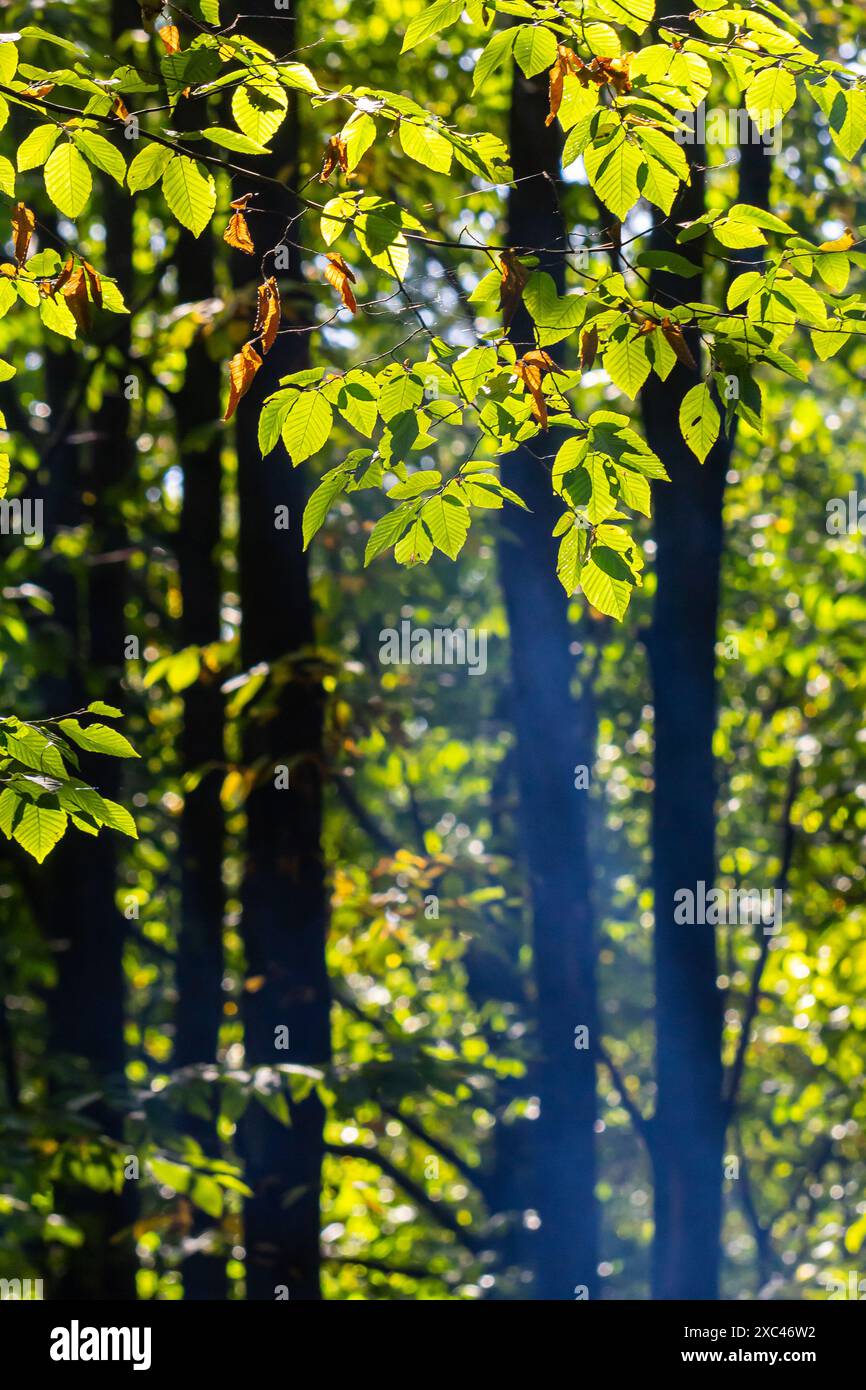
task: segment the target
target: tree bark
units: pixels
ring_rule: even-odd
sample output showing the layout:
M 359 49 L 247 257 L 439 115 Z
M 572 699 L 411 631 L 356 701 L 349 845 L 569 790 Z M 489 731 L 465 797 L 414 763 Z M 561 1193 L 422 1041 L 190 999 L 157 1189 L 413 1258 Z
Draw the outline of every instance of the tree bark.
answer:
M 177 1067 L 214 1062 L 217 1055 L 222 1009 L 224 888 L 222 878 L 224 823 L 220 794 L 224 755 L 223 700 L 217 680 L 206 673 L 184 692 L 183 726 L 180 744 L 181 767 L 185 774 L 209 766 L 195 787 L 185 793 L 180 832 L 181 918 L 177 959 L 178 1002 L 174 1062 Z M 205 339 L 198 333 L 187 350 L 185 381 L 176 403 L 180 456 L 183 467 L 183 499 L 178 546 L 182 600 L 179 646 L 204 645 L 219 641 L 222 585 L 218 551 L 221 535 L 221 367 L 208 353 Z M 175 258 L 183 298 L 200 302 L 214 295 L 213 241 L 210 231 L 198 240 L 181 230 Z M 225 1298 L 225 1267 L 222 1258 L 195 1253 L 183 1265 L 185 1297 L 192 1299 Z M 188 1116 L 184 1125 L 213 1157 L 218 1151 L 214 1119 L 210 1124 L 200 1116 Z
M 711 926 L 676 924 L 673 917 L 676 890 L 715 881 L 715 771 L 712 745 L 717 709 L 715 654 L 723 540 L 723 499 L 732 441 L 722 436 L 702 466 L 681 438 L 678 422 L 680 402 L 703 374 L 678 364 L 665 383 L 652 374 L 640 396 L 648 442 L 663 460 L 672 481 L 656 486 L 653 505 L 658 588 L 648 644 L 655 710 L 655 761 L 652 840 L 655 917 L 655 1005 L 657 1105 L 652 1127 L 655 1194 L 655 1231 L 652 1264 L 653 1296 L 660 1299 L 716 1299 L 719 1293 L 722 1163 L 725 1123 L 722 1098 L 721 997 L 718 991 L 715 934 Z M 693 175 L 667 220 L 660 217 L 650 245 L 653 251 L 673 250 L 702 265 L 703 240 L 676 245 L 677 223 L 699 217 L 705 209 L 704 147 L 687 146 Z M 740 201 L 766 205 L 771 162 L 759 145 L 741 147 Z M 701 280 L 658 271 L 652 276 L 652 294 L 661 305 L 701 299 Z M 699 361 L 701 343 L 691 334 L 691 352 Z M 674 12 L 673 0 L 667 0 L 658 18 Z
M 325 965 L 326 907 L 321 832 L 322 689 L 317 677 L 296 669 L 276 694 L 268 717 L 248 720 L 243 754 L 248 765 L 261 759 L 265 770 L 247 802 L 247 845 L 242 900 L 243 928 L 249 975 L 265 979 L 261 988 L 244 995 L 247 1065 L 326 1065 L 330 1057 L 329 987 Z M 243 668 L 284 661 L 314 643 L 314 626 L 307 560 L 302 548 L 301 520 L 308 490 L 303 472 L 294 469 L 281 447 L 262 460 L 256 441 L 256 426 L 263 398 L 277 387 L 279 378 L 308 365 L 309 334 L 282 331 L 237 414 Z M 324 1115 L 315 1093 L 292 1108 L 292 1126 L 284 1127 L 253 1100 L 242 1122 L 247 1181 L 255 1192 L 245 1208 L 249 1298 L 274 1299 L 275 1289 L 285 1285 L 291 1298 L 319 1299 L 319 1213 Z M 283 183 L 284 193 L 269 185 L 262 200 L 269 210 L 250 217 L 258 252 L 280 245 L 296 206 L 299 148 L 297 105 L 293 100 L 288 119 L 273 141 L 274 155 L 258 167 Z M 243 22 L 244 33 L 270 49 L 291 50 L 297 19 L 275 21 L 271 0 L 256 0 Z M 290 248 L 287 273 L 280 278 L 284 304 L 291 304 L 282 328 L 303 328 L 306 316 L 299 252 Z M 275 514 L 278 507 L 289 507 L 290 529 L 276 529 Z M 275 786 L 275 768 L 289 767 L 289 788 Z M 289 1050 L 276 1047 L 277 1029 L 289 1028 Z M 256 263 L 244 257 L 243 273 Z
M 533 1190 L 529 1204 L 542 1220 L 534 1241 L 535 1296 L 547 1300 L 574 1299 L 576 1285 L 596 1291 L 597 1245 L 594 1126 L 596 1115 L 595 1068 L 592 1051 L 575 1047 L 575 1028 L 586 1025 L 591 1043 L 596 1037 L 595 953 L 587 844 L 586 792 L 574 789 L 576 765 L 592 766 L 592 730 L 570 691 L 575 674 L 566 598 L 556 578 L 556 550 L 551 535 L 558 514 L 547 470 L 535 452 L 550 453 L 552 441 L 543 437 L 507 456 L 502 470 L 507 482 L 526 502 L 531 512 L 511 510 L 503 521 L 499 565 L 509 624 L 522 836 L 531 892 L 539 1059 L 534 1069 L 541 1110 L 534 1139 Z M 562 291 L 564 281 L 565 225 L 559 205 L 560 139 L 554 128 L 544 126 L 547 112 L 546 77 L 528 80 L 515 69 L 512 92 L 510 140 L 515 184 L 508 197 L 508 244 L 534 254 Z M 534 344 L 529 316 L 520 308 L 511 327 L 518 353 Z
M 81 472 L 75 446 L 61 438 L 51 460 L 49 531 L 83 518 L 79 488 L 91 499 L 91 547 L 83 585 L 58 562 L 47 568 L 56 596 L 56 618 L 70 664 L 48 687 L 60 713 L 95 697 L 122 705 L 126 585 L 123 555 L 127 540 L 120 499 L 133 469 L 130 411 L 121 369 L 108 378 L 102 402 L 92 420 L 92 448 Z M 43 926 L 57 953 L 57 982 L 48 1002 L 49 1026 L 55 1050 L 86 1061 L 88 1074 L 119 1098 L 125 1086 L 126 1052 L 124 1038 L 126 986 L 123 962 L 126 922 L 114 899 L 118 882 L 118 840 L 108 829 L 83 846 L 72 828 L 42 870 L 37 888 Z M 79 1186 L 64 1189 L 70 1215 L 85 1231 L 84 1245 L 68 1253 L 64 1275 L 53 1291 L 56 1297 L 102 1300 L 134 1299 L 136 1266 L 131 1236 L 117 1238 L 132 1224 L 135 1201 L 129 1183 L 118 1193 L 101 1193 Z M 109 231 L 105 256 L 106 271 L 129 293 L 132 283 L 132 213 L 129 198 L 106 179 L 103 190 L 103 211 Z M 123 1140 L 123 1119 L 120 1104 L 110 1104 L 104 1094 L 83 1112 L 113 1141 Z M 91 769 L 101 793 L 113 800 L 121 800 L 121 766 L 113 759 L 101 759 Z M 128 321 L 111 325 L 112 351 L 121 362 L 129 360 L 130 336 Z M 60 359 L 49 357 L 48 378 L 57 412 L 66 400 Z

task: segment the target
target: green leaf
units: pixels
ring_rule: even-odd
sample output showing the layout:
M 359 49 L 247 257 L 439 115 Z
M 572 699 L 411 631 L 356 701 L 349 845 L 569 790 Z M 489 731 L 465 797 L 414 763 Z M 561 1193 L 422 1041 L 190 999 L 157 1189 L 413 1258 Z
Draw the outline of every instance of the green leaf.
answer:
M 861 88 L 852 88 L 835 96 L 828 119 L 831 137 L 836 147 L 845 158 L 851 160 L 856 156 L 866 136 L 866 92 Z
M 423 398 L 423 384 L 417 376 L 401 367 L 394 369 L 387 369 L 380 377 L 380 381 L 384 378 L 384 383 L 380 389 L 378 406 L 382 419 L 387 422 L 408 411 L 413 411 L 420 405 Z
M 488 77 L 492 75 L 510 56 L 516 37 L 516 29 L 508 28 L 494 34 L 479 58 L 475 68 L 473 84 L 473 94 L 482 88 Z
M 434 496 L 424 506 L 421 513 L 421 518 L 428 528 L 434 545 L 452 559 L 456 559 L 465 541 L 471 521 L 469 510 L 454 496 Z
M 351 478 L 351 473 L 341 467 L 326 474 L 309 499 L 304 511 L 302 524 L 303 538 L 303 549 L 307 549 L 311 541 L 324 522 L 335 498 L 342 493 Z
M 407 52 L 426 39 L 438 33 L 455 22 L 460 16 L 464 7 L 464 0 L 438 0 L 434 4 L 425 8 L 422 13 L 412 20 L 407 28 L 402 45 L 401 52 Z
M 136 192 L 150 187 L 161 178 L 173 156 L 172 150 L 161 145 L 152 144 L 146 146 L 135 156 L 127 169 L 127 185 L 131 192 Z
M 297 62 L 281 63 L 278 69 L 281 82 L 292 88 L 304 91 L 312 95 L 320 93 L 321 89 L 315 77 L 307 65 Z
M 399 135 L 401 147 L 408 156 L 432 171 L 446 173 L 450 171 L 453 155 L 453 146 L 433 125 L 412 123 L 406 119 L 402 119 L 399 126 Z
M 0 156 L 0 191 L 12 198 L 15 196 L 15 170 L 10 160 L 4 156 Z
M 258 420 L 258 444 L 263 457 L 270 453 L 279 441 L 286 418 L 296 399 L 296 393 L 286 390 L 269 397 L 264 403 Z
M 589 182 L 603 203 L 621 221 L 638 200 L 640 193 L 637 176 L 646 161 L 640 149 L 626 139 L 619 129 L 611 139 L 601 144 L 591 144 L 584 152 L 584 161 Z
M 792 107 L 796 99 L 796 84 L 793 76 L 784 67 L 772 67 L 763 71 L 753 78 L 746 91 L 745 101 L 747 112 L 758 129 L 762 134 L 771 129 Z
M 349 230 L 349 220 L 355 215 L 355 199 L 341 194 L 327 202 L 322 210 L 321 223 L 321 233 L 326 245 L 332 245 L 340 235 Z
M 412 499 L 426 492 L 432 491 L 439 486 L 442 481 L 442 474 L 437 470 L 419 470 L 414 473 L 404 482 L 400 482 L 389 490 L 387 494 L 389 500 L 400 501 Z
M 191 1202 L 216 1220 L 222 1216 L 224 1202 L 223 1191 L 214 1178 L 201 1174 L 196 1174 L 193 1179 L 189 1194 Z
M 40 298 L 39 305 L 39 316 L 44 325 L 51 331 L 73 341 L 77 336 L 77 323 L 64 298 L 59 295 L 55 298 L 48 297 Z
M 232 100 L 232 113 L 241 131 L 250 139 L 261 146 L 266 145 L 283 123 L 288 109 L 288 96 L 282 85 L 278 81 L 250 80 L 235 90 Z
M 175 155 L 168 165 L 162 179 L 162 191 L 170 210 L 181 224 L 198 237 L 208 225 L 214 212 L 216 201 L 216 188 L 214 180 L 195 160 L 183 155 Z
M 646 163 L 638 174 L 638 185 L 642 196 L 666 213 L 670 213 L 680 187 L 680 181 L 677 176 L 659 160 L 651 156 L 646 156 Z
M 333 412 L 331 406 L 321 393 L 311 391 L 298 394 L 285 419 L 281 430 L 283 442 L 295 466 L 316 454 L 326 443 L 333 425 Z
M 402 279 L 408 267 L 409 259 L 408 245 L 402 231 L 400 212 L 395 204 L 387 203 L 357 216 L 355 230 L 359 243 L 374 265 L 388 273 Z
M 42 863 L 49 853 L 63 836 L 68 825 L 68 817 L 64 811 L 48 807 L 35 802 L 23 801 L 12 836 L 38 863 Z
M 60 729 L 75 743 L 84 750 L 121 758 L 138 758 L 138 754 L 127 739 L 116 730 L 107 725 L 96 723 L 84 727 L 76 719 L 62 719 L 59 724 Z
M 26 171 L 43 165 L 56 144 L 61 132 L 58 125 L 52 123 L 36 126 L 20 144 L 17 154 L 17 167 L 19 171 Z
M 246 135 L 240 132 L 227 128 L 215 126 L 202 132 L 204 138 L 221 147 L 237 153 L 253 155 L 260 155 L 268 152 L 267 147 Z
M 705 383 L 700 383 L 689 390 L 681 403 L 679 414 L 680 426 L 684 439 L 702 464 L 719 435 L 720 423 L 719 413 L 712 399 L 709 386 Z
M 451 366 L 452 375 L 460 385 L 465 398 L 471 401 L 497 367 L 497 356 L 494 348 L 470 348 L 455 359 Z
M 789 237 L 793 234 L 793 228 L 779 217 L 761 208 L 748 204 L 736 203 L 729 211 L 728 216 L 735 221 L 745 222 L 763 229 L 772 231 L 782 236 Z
M 736 277 L 730 285 L 727 294 L 727 307 L 731 309 L 738 307 L 750 298 L 761 288 L 763 281 L 762 275 L 756 271 L 748 271 Z
M 557 39 L 553 32 L 544 26 L 528 25 L 520 25 L 514 44 L 514 58 L 528 79 L 551 67 L 556 60 L 557 52 Z
M 537 329 L 539 345 L 543 347 L 557 342 L 566 337 L 583 322 L 587 305 L 587 297 L 583 294 L 558 295 L 555 283 L 549 274 L 537 271 L 531 274 L 524 289 L 523 302 Z
M 612 381 L 632 399 L 636 397 L 650 372 L 650 365 L 646 345 L 646 337 L 629 332 L 626 336 L 611 342 L 603 356 L 603 365 Z
M 596 549 L 594 549 L 589 560 L 584 565 L 580 573 L 581 589 L 588 602 L 598 611 L 621 621 L 628 608 L 634 586 L 630 579 L 625 579 L 611 575 L 595 559 Z M 604 551 L 604 547 L 598 547 L 599 554 L 614 555 L 612 551 Z
M 92 188 L 92 177 L 87 164 L 74 144 L 70 142 L 65 142 L 55 148 L 45 164 L 44 177 L 46 191 L 52 203 L 64 216 L 74 219 L 80 214 L 88 202 Z
M 99 700 L 90 703 L 87 707 L 87 712 L 100 715 L 106 717 L 118 718 L 122 717 L 122 711 L 116 707 Z
M 167 1186 L 177 1192 L 186 1192 L 192 1175 L 191 1170 L 187 1165 L 177 1163 L 153 1155 L 148 1161 L 148 1168 L 155 1181 L 161 1185 Z
M 352 172 L 376 139 L 377 131 L 375 120 L 366 112 L 356 112 L 341 132 L 346 146 L 347 171 Z
M 411 513 L 410 504 L 404 504 L 391 512 L 387 513 L 376 523 L 369 537 L 365 551 L 364 563 L 365 567 L 377 556 L 396 542 L 402 535 L 408 524 Z
M 371 437 L 378 415 L 377 387 L 374 378 L 360 369 L 348 373 L 341 383 L 337 392 L 335 402 L 338 411 L 351 426 L 367 438 Z
M 395 559 L 398 563 L 407 566 L 426 563 L 431 557 L 434 549 L 432 539 L 426 526 L 419 520 L 414 523 L 396 544 L 394 553 Z
M 76 131 L 73 138 L 76 144 L 91 164 L 109 174 L 120 186 L 124 183 L 127 169 L 126 162 L 121 152 L 104 137 L 92 131 Z
M 572 523 L 570 528 L 562 538 L 558 550 L 556 574 L 566 593 L 570 597 L 576 587 L 578 574 L 580 566 L 580 527 Z
M 50 742 L 43 733 L 35 728 L 21 726 L 16 730 L 7 729 L 5 733 L 6 751 L 22 765 L 37 772 L 65 779 L 67 772 L 61 754 L 56 745 Z
M 9 83 L 15 74 L 18 62 L 18 52 L 14 43 L 9 41 L 18 35 L 7 35 L 0 45 L 0 81 L 4 84 Z
M 685 257 L 672 251 L 645 251 L 637 257 L 635 264 L 649 269 L 666 271 L 682 278 L 698 277 L 701 273 L 701 266 L 696 264 Z

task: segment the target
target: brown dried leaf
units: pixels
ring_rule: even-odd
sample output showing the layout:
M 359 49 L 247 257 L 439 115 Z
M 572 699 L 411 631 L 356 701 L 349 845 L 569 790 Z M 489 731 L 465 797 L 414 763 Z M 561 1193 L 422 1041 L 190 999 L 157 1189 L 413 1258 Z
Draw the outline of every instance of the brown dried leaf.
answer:
M 58 293 L 63 291 L 70 279 L 75 266 L 75 261 L 74 256 L 70 254 L 54 281 L 50 285 L 50 291 L 52 298 Z
M 591 370 L 598 348 L 598 331 L 594 324 L 582 334 L 580 364 L 583 371 Z
M 62 290 L 63 295 L 80 331 L 85 335 L 89 332 L 91 321 L 91 308 L 88 293 L 88 285 L 83 268 L 79 265 L 72 272 Z
M 516 311 L 522 299 L 522 295 L 530 273 L 527 267 L 522 264 L 515 251 L 508 249 L 501 253 L 499 263 L 502 279 L 499 302 L 505 328 L 509 327 Z
M 357 310 L 357 303 L 351 287 L 356 278 L 344 259 L 336 253 L 329 253 L 327 259 L 329 263 L 325 270 L 325 278 L 339 294 L 343 304 L 347 308 L 354 314 Z
M 112 104 L 110 114 L 120 121 L 124 123 L 128 120 L 130 114 L 127 107 L 120 96 L 115 94 Z
M 101 279 L 98 272 L 88 261 L 84 260 L 82 266 L 90 293 L 90 297 L 94 304 L 101 308 L 103 303 L 103 299 Z
M 319 177 L 321 183 L 327 182 L 334 169 L 338 168 L 344 173 L 348 171 L 348 156 L 346 143 L 339 135 L 335 135 L 330 138 L 326 147 L 322 168 Z
M 27 258 L 28 251 L 35 227 L 35 217 L 31 210 L 20 201 L 12 213 L 12 226 L 14 242 L 14 253 L 19 266 L 23 265 Z
M 223 234 L 224 241 L 232 247 L 250 255 L 255 255 L 255 247 L 251 237 L 247 221 L 242 211 L 235 211 L 232 216 Z
M 697 364 L 680 328 L 666 317 L 662 321 L 662 331 L 665 338 L 673 350 L 676 356 L 681 363 L 692 370 L 696 370 Z
M 257 313 L 253 331 L 253 336 L 261 338 L 261 347 L 263 355 L 270 351 L 278 333 L 281 316 L 281 307 L 279 289 L 275 278 L 271 277 L 257 288 Z
M 546 352 L 537 349 L 528 352 L 514 363 L 514 371 L 532 398 L 532 413 L 545 430 L 548 426 L 548 416 L 547 403 L 542 390 L 542 384 L 545 373 L 554 368 L 555 364 Z
M 240 401 L 249 389 L 258 371 L 262 365 L 262 358 L 250 343 L 246 343 L 238 354 L 234 356 L 229 363 L 230 381 L 230 392 L 228 404 L 224 418 L 227 422 L 232 418 Z
M 545 119 L 545 126 L 551 125 L 559 111 L 563 97 L 564 79 L 566 69 L 562 58 L 558 57 L 557 62 L 549 69 L 549 113 Z

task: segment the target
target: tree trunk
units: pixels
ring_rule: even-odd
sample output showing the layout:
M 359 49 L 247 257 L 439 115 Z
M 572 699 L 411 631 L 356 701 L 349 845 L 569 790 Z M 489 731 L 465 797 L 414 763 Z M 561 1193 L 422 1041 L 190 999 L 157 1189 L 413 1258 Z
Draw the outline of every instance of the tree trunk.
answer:
M 535 1207 L 542 1221 L 534 1242 L 535 1289 L 538 1299 L 574 1299 L 576 1285 L 595 1293 L 597 1258 L 594 1124 L 596 1115 L 594 1054 L 575 1047 L 575 1028 L 587 1026 L 591 1043 L 596 1037 L 595 953 L 586 836 L 586 792 L 574 789 L 576 765 L 592 766 L 592 732 L 570 692 L 575 671 L 565 596 L 555 576 L 556 552 L 551 533 L 558 515 L 547 470 L 529 447 L 506 456 L 503 475 L 532 511 L 511 510 L 504 519 L 499 553 L 500 571 L 509 622 L 522 839 L 531 891 L 539 1057 L 534 1074 L 542 1112 L 535 1124 L 533 1193 L 526 1205 Z M 564 279 L 565 228 L 557 197 L 560 168 L 560 137 L 546 125 L 546 77 L 528 80 L 514 70 L 510 136 L 515 183 L 508 201 L 508 244 L 539 255 L 540 268 L 551 273 L 561 293 Z M 519 353 L 533 344 L 531 323 L 522 308 L 515 317 L 511 334 Z M 550 440 L 541 436 L 540 452 L 550 452 Z
M 261 779 L 247 801 L 247 847 L 242 898 L 243 928 L 249 975 L 264 978 L 263 986 L 243 997 L 247 1065 L 326 1065 L 330 1056 L 329 988 L 325 964 L 326 908 L 321 832 L 322 689 L 318 680 L 300 671 L 280 688 L 269 718 L 249 720 L 243 753 L 247 764 L 263 759 Z M 301 520 L 307 493 L 306 479 L 279 447 L 263 461 L 256 442 L 256 426 L 263 398 L 277 387 L 279 378 L 308 364 L 309 334 L 282 332 L 238 411 L 237 426 L 243 666 L 281 662 L 313 643 L 314 629 L 307 561 L 302 549 Z M 323 1109 L 315 1093 L 292 1107 L 292 1127 L 284 1127 L 253 1100 L 242 1122 L 247 1181 L 255 1193 L 245 1208 L 249 1298 L 271 1300 L 283 1285 L 291 1298 L 319 1299 L 320 1174 L 323 1155 Z M 296 103 L 292 101 L 289 118 L 273 141 L 274 155 L 257 166 L 284 184 L 284 193 L 269 185 L 262 200 L 269 210 L 250 218 L 258 256 L 280 244 L 296 205 L 292 191 L 298 176 L 299 135 Z M 284 16 L 275 21 L 271 0 L 258 0 L 247 8 L 257 17 L 243 19 L 244 32 L 261 45 L 284 52 L 293 47 L 294 26 Z M 292 300 L 283 328 L 305 324 L 299 253 L 290 248 L 287 275 L 280 278 L 284 302 Z M 276 509 L 289 507 L 290 529 L 277 529 Z M 289 788 L 276 786 L 278 767 L 289 768 Z M 289 1050 L 280 1050 L 277 1037 L 279 1028 L 289 1029 Z M 241 268 L 247 277 L 256 262 L 244 257 Z
M 220 794 L 223 772 L 223 698 L 217 681 L 206 674 L 185 691 L 180 754 L 184 774 L 211 765 L 194 788 L 186 792 L 180 828 L 181 919 L 177 960 L 178 1003 L 174 1063 L 178 1067 L 212 1062 L 216 1059 L 222 1013 L 224 887 L 222 877 L 224 823 Z M 209 356 L 204 338 L 198 333 L 188 349 L 184 385 L 177 398 L 179 450 L 183 468 L 183 501 L 178 545 L 182 599 L 180 647 L 219 641 L 222 582 L 218 551 L 221 533 L 221 367 Z M 186 300 L 206 300 L 214 294 L 213 240 L 209 229 L 198 241 L 182 230 L 175 255 L 181 294 Z M 204 1254 L 194 1254 L 183 1265 L 185 1297 L 192 1299 L 225 1298 L 225 1260 Z M 213 1157 L 218 1153 L 214 1122 L 188 1115 L 184 1126 Z
M 109 376 L 102 403 L 92 420 L 92 445 L 87 468 L 80 480 L 74 446 L 61 438 L 51 460 L 49 517 L 51 528 L 80 518 L 79 486 L 92 496 L 91 545 L 83 596 L 75 576 L 64 572 L 59 562 L 51 566 L 57 602 L 56 617 L 67 640 L 70 662 L 64 675 L 50 685 L 61 712 L 96 696 L 109 702 L 122 703 L 121 683 L 124 660 L 125 548 L 127 542 L 120 497 L 132 471 L 133 451 L 130 436 L 130 406 L 123 390 L 123 369 Z M 115 901 L 118 878 L 118 839 L 107 829 L 83 847 L 76 831 L 70 830 L 42 871 L 38 887 L 43 927 L 56 949 L 58 979 L 47 1006 L 54 1049 L 85 1060 L 97 1084 L 121 1090 L 125 1085 L 125 978 L 123 964 L 125 920 Z M 135 1261 L 131 1237 L 116 1238 L 131 1225 L 135 1203 L 128 1183 L 119 1194 L 104 1194 L 76 1186 L 64 1190 L 70 1216 L 86 1231 L 84 1245 L 68 1253 L 65 1275 L 54 1291 L 58 1297 L 112 1300 L 135 1298 Z M 102 192 L 104 216 L 110 231 L 106 247 L 106 271 L 129 293 L 132 283 L 132 217 L 130 199 L 106 179 Z M 123 1140 L 121 1111 L 101 1097 L 83 1112 L 112 1140 Z M 101 759 L 94 770 L 100 792 L 114 801 L 121 799 L 121 769 L 114 759 Z M 128 362 L 131 334 L 128 321 L 111 322 L 112 353 Z M 55 382 L 53 403 L 59 414 L 64 400 L 60 359 L 49 358 L 48 379 Z
M 723 539 L 722 508 L 732 442 L 722 436 L 702 466 L 684 443 L 678 425 L 680 402 L 703 375 L 678 364 L 665 383 L 652 374 L 640 395 L 647 437 L 667 468 L 672 482 L 655 487 L 654 508 L 658 585 L 649 648 L 655 712 L 655 762 L 652 840 L 655 913 L 656 1062 L 657 1104 L 653 1125 L 655 1231 L 652 1266 L 653 1293 L 656 1298 L 716 1299 L 719 1291 L 722 1161 L 725 1124 L 722 1100 L 721 997 L 717 987 L 715 932 L 711 926 L 676 924 L 673 917 L 675 891 L 715 880 L 715 773 L 712 744 L 716 718 L 715 651 Z M 701 265 L 703 241 L 676 246 L 677 223 L 698 217 L 704 212 L 703 146 L 687 146 L 692 172 L 692 184 L 683 190 L 670 219 L 660 219 L 650 243 L 653 251 L 674 250 Z M 771 164 L 760 145 L 741 148 L 740 200 L 766 205 Z M 701 280 L 655 272 L 651 291 L 660 304 L 701 299 Z M 701 346 L 693 334 L 689 343 L 697 361 Z M 659 17 L 674 11 L 670 0 Z

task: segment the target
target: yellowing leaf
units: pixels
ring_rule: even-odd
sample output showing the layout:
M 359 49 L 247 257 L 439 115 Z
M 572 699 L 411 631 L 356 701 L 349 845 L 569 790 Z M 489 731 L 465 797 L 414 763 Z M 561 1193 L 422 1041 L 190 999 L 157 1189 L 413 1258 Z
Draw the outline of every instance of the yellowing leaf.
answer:
M 257 315 L 253 331 L 254 336 L 261 338 L 261 349 L 263 355 L 270 351 L 278 333 L 281 316 L 281 307 L 279 289 L 275 278 L 271 277 L 257 289 Z
M 223 234 L 223 240 L 229 245 L 247 254 L 255 255 L 255 247 L 251 237 L 247 221 L 242 211 L 235 211 L 232 216 Z
M 262 364 L 262 358 L 249 342 L 229 362 L 230 381 L 230 397 L 224 418 L 227 422 L 232 418 L 242 397 L 246 394 Z
M 168 53 L 173 54 L 180 52 L 181 46 L 180 32 L 177 26 L 171 24 L 162 26 L 158 31 L 159 36 L 165 46 Z
M 328 253 L 327 258 L 327 265 L 325 271 L 325 278 L 335 289 L 341 298 L 343 305 L 354 314 L 357 310 L 357 303 L 351 286 L 355 281 L 355 276 L 342 257 L 334 253 Z
M 26 260 L 30 244 L 35 227 L 35 217 L 31 210 L 23 203 L 19 202 L 13 212 L 11 221 L 13 234 L 15 259 L 20 267 Z

